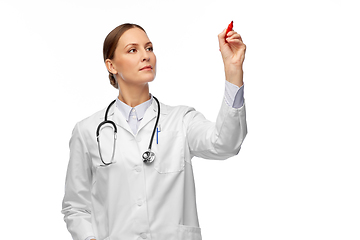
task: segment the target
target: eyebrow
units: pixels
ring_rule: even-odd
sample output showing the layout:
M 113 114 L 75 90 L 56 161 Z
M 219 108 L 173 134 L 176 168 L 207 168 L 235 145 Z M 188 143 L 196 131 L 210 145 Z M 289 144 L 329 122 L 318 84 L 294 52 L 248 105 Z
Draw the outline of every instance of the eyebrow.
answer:
M 129 43 L 131 44 L 127 44 L 124 48 L 124 49 L 130 45 L 135 45 L 136 46 L 140 44 L 134 43 Z M 152 42 L 148 42 L 144 45 L 146 46 L 147 45 L 152 44 Z

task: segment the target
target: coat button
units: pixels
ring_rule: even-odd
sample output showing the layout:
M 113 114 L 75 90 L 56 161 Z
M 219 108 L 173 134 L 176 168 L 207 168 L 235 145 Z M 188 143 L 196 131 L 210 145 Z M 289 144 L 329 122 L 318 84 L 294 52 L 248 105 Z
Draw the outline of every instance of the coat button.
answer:
M 137 201 L 137 205 L 140 206 L 142 206 L 143 202 L 142 199 L 138 199 Z
M 147 234 L 145 233 L 141 233 L 141 235 L 140 235 L 142 239 L 146 239 L 147 238 Z

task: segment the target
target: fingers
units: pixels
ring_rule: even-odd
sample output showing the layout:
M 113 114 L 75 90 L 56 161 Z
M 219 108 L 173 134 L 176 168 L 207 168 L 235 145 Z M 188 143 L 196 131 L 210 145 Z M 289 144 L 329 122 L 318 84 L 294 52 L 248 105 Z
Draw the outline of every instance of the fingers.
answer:
M 246 50 L 246 45 L 241 41 L 239 40 L 241 39 L 233 39 L 229 40 L 229 39 L 227 40 L 228 42 L 235 51 L 242 50 L 245 52 Z
M 230 41 L 234 39 L 239 39 L 242 43 L 242 39 L 241 37 L 239 33 L 238 35 L 238 33 L 234 31 L 231 31 L 227 34 L 226 39 L 227 41 L 231 40 Z
M 241 37 L 238 33 L 234 31 L 230 31 L 227 35 L 226 40 L 230 45 L 239 49 L 244 49 L 245 52 L 246 50 L 246 46 L 243 42 Z
M 223 49 L 226 46 L 234 48 L 234 47 L 238 48 L 242 48 L 246 49 L 246 45 L 244 44 L 240 35 L 235 31 L 230 31 L 226 34 L 226 31 L 228 29 L 224 29 L 218 36 L 219 40 L 219 50 Z M 226 35 L 225 37 L 225 33 Z M 231 45 L 228 45 L 229 44 Z

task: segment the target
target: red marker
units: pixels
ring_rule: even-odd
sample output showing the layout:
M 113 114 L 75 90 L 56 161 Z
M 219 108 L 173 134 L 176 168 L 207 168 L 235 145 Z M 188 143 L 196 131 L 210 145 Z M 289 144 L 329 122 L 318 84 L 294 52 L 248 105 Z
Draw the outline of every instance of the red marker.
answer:
M 232 22 L 228 25 L 225 35 L 225 42 L 227 43 L 226 39 L 228 32 L 233 30 L 233 21 L 230 21 Z

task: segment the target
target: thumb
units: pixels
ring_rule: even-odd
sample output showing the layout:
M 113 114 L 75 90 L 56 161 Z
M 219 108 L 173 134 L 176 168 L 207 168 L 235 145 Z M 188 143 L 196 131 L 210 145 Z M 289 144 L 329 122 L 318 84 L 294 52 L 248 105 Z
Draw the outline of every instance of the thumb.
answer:
M 226 44 L 225 39 L 226 28 L 219 34 L 218 35 L 219 45 L 220 49 Z

